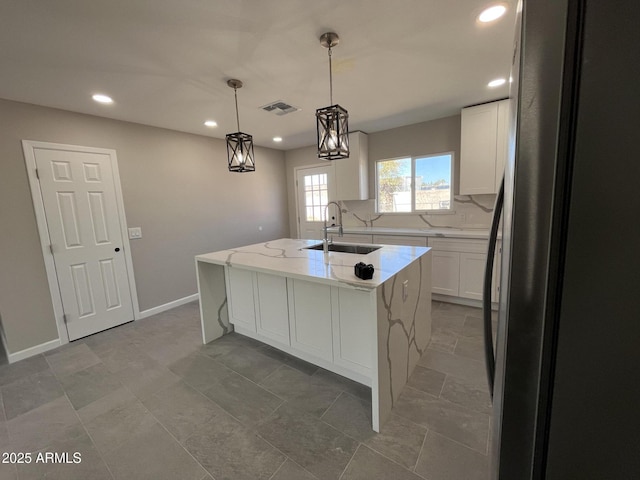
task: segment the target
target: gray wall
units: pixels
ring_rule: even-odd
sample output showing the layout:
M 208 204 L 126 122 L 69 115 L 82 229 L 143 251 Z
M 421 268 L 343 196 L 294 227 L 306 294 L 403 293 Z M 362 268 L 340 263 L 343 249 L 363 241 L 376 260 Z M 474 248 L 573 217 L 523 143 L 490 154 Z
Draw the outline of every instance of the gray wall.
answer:
M 375 162 L 379 160 L 402 156 L 423 155 L 454 151 L 454 189 L 458 191 L 461 120 L 460 115 L 439 119 L 406 126 L 369 134 L 369 198 L 375 198 Z
M 39 240 L 21 144 L 22 139 L 116 149 L 128 226 L 142 226 L 143 239 L 130 241 L 140 310 L 145 310 L 196 293 L 194 255 L 211 251 L 289 236 L 284 152 L 262 148 L 256 148 L 257 171 L 250 174 L 232 174 L 226 169 L 226 143 L 222 140 L 14 102 L 0 99 L 0 315 L 9 350 L 13 353 L 58 338 Z
M 369 160 L 369 199 L 375 199 L 375 164 L 377 160 L 402 156 L 421 155 L 453 151 L 455 160 L 454 169 L 454 188 L 457 188 L 459 176 L 460 128 L 460 115 L 459 115 L 368 134 Z M 291 234 L 294 238 L 297 234 L 296 207 L 296 195 L 294 187 L 294 168 L 320 164 L 325 162 L 317 158 L 315 145 L 288 151 L 285 153 L 286 162 L 289 216 L 289 226 Z M 424 228 L 424 223 L 414 219 L 418 215 L 404 214 L 400 216 L 395 216 L 395 222 L 411 226 L 415 223 Z M 373 202 L 369 202 L 362 205 L 364 209 L 373 209 Z

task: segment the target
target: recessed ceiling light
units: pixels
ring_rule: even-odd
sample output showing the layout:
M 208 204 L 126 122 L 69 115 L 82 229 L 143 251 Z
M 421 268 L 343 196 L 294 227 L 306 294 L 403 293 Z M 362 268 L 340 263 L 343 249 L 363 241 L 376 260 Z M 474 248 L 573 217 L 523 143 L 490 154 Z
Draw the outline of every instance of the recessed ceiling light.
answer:
M 491 22 L 496 20 L 504 15 L 506 11 L 506 6 L 502 5 L 496 5 L 489 7 L 480 13 L 478 17 L 478 21 L 485 23 Z
M 491 81 L 486 85 L 489 87 L 497 87 L 502 85 L 506 83 L 506 79 L 504 78 L 499 78 Z
M 216 122 L 212 120 L 208 120 L 204 122 L 204 125 L 211 128 L 217 127 L 217 122 Z
M 106 95 L 102 94 L 94 94 L 92 97 L 94 101 L 104 104 L 112 104 L 114 100 L 110 97 Z
M 282 140 L 282 137 L 273 137 L 273 141 L 276 142 L 282 142 L 283 138 Z

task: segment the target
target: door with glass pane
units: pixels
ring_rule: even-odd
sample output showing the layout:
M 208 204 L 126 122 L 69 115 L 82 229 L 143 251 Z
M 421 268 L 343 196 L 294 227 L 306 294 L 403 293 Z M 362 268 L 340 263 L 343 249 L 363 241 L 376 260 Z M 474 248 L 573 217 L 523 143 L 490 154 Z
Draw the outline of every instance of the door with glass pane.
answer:
M 335 176 L 333 164 L 322 166 L 298 169 L 296 175 L 296 185 L 298 212 L 298 237 L 305 239 L 322 239 L 326 205 L 335 198 Z M 328 210 L 329 224 L 333 216 L 337 219 L 337 207 L 331 205 Z

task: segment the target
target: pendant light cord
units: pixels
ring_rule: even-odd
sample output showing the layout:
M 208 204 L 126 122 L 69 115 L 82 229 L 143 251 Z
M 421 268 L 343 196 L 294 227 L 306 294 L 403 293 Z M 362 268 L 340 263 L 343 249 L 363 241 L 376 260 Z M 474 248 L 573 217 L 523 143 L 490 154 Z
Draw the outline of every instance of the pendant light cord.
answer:
M 330 86 L 330 105 L 333 105 L 332 94 L 332 49 L 330 45 L 328 49 L 329 62 L 329 66 Z
M 237 122 L 238 132 L 240 132 L 239 119 L 238 109 L 237 94 L 237 89 L 235 86 L 234 88 L 235 102 L 236 112 Z

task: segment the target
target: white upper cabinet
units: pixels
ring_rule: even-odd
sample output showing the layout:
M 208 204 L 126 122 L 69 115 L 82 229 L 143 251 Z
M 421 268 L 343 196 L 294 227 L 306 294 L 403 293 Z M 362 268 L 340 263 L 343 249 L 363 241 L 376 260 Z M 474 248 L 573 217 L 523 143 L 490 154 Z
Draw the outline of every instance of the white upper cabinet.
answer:
M 503 174 L 507 151 L 508 109 L 509 103 L 508 99 L 472 107 L 464 108 L 461 114 L 461 145 L 459 193 L 463 195 L 486 194 L 493 194 L 497 193 Z
M 342 159 L 332 161 L 335 167 L 336 189 L 336 200 L 364 200 L 368 199 L 368 136 L 362 132 L 357 131 L 349 134 L 349 138 L 350 158 Z

